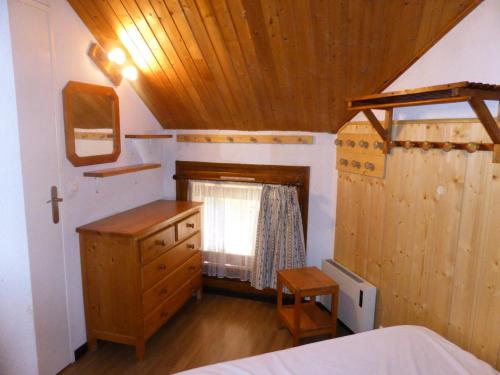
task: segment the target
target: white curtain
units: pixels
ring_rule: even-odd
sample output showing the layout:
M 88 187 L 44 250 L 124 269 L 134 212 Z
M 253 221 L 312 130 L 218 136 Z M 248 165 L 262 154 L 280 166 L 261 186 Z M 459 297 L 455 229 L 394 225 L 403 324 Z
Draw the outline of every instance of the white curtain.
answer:
M 203 272 L 210 276 L 237 278 L 246 281 L 250 279 L 254 260 L 257 224 L 259 213 L 262 188 L 262 184 L 248 183 L 216 182 L 189 180 L 188 199 L 204 203 L 203 212 Z

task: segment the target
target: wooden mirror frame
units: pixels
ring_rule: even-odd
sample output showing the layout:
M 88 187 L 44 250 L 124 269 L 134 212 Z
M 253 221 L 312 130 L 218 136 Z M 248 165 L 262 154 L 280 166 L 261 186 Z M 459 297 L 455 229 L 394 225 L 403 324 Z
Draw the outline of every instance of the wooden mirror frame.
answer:
M 117 160 L 121 152 L 120 131 L 119 100 L 118 96 L 112 87 L 103 86 L 73 81 L 69 81 L 63 90 L 63 101 L 64 115 L 65 133 L 66 155 L 69 161 L 75 166 L 83 166 L 114 162 Z M 72 107 L 71 96 L 77 92 L 84 92 L 89 94 L 104 95 L 112 97 L 113 101 L 112 113 L 113 131 L 113 152 L 109 154 L 85 156 L 77 156 L 75 148 L 75 139 L 73 119 L 72 115 L 73 111 Z

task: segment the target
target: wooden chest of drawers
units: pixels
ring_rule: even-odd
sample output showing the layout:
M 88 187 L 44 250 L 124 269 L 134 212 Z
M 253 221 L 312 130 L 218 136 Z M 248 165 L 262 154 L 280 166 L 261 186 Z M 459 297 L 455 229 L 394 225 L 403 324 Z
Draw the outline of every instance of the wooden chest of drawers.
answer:
M 201 211 L 202 207 L 200 203 L 161 200 L 76 228 L 79 234 L 87 336 L 87 342 L 90 349 L 95 348 L 97 339 L 106 340 L 135 346 L 137 357 L 143 359 L 145 351 L 145 341 L 155 333 L 194 294 L 201 298 L 202 279 L 201 274 Z

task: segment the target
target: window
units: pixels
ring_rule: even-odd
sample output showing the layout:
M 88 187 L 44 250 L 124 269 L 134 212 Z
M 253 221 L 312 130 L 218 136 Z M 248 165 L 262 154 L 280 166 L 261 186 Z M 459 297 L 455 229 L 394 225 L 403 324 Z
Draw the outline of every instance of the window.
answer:
M 249 280 L 253 264 L 258 216 L 259 214 L 262 185 L 253 183 L 215 182 L 190 180 L 188 190 L 188 198 L 192 201 L 204 202 L 203 215 L 203 247 L 204 272 L 210 276 L 238 278 L 244 281 Z

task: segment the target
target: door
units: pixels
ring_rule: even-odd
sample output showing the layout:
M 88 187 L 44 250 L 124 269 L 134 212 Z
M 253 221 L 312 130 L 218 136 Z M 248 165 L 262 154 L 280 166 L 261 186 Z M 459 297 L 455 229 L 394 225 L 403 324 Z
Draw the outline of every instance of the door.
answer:
M 39 374 L 55 374 L 73 360 L 70 347 L 61 223 L 53 224 L 51 205 L 46 203 L 50 198 L 51 186 L 57 186 L 61 192 L 59 170 L 58 141 L 55 117 L 54 94 L 52 76 L 52 53 L 49 8 L 43 1 L 25 0 L 8 0 L 17 106 L 20 136 L 24 194 L 25 202 L 35 327 Z

